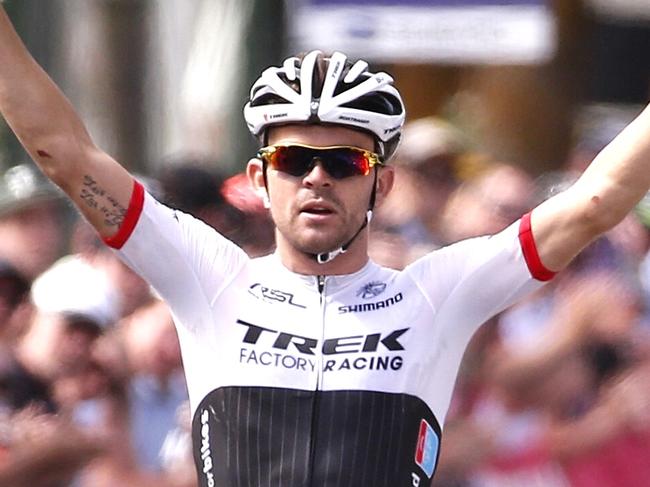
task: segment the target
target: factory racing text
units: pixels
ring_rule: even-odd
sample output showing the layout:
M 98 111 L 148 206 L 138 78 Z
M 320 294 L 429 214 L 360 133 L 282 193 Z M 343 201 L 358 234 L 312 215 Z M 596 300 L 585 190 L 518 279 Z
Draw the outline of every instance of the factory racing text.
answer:
M 322 364 L 323 372 L 362 370 L 400 370 L 403 364 L 403 356 L 391 352 L 405 351 L 404 347 L 399 340 L 410 328 L 404 328 L 383 334 L 379 333 L 325 339 L 320 347 L 323 357 Z M 316 352 L 319 346 L 319 340 L 266 328 L 238 319 L 237 323 L 247 328 L 239 355 L 239 362 L 246 365 L 278 367 L 315 373 L 317 367 Z

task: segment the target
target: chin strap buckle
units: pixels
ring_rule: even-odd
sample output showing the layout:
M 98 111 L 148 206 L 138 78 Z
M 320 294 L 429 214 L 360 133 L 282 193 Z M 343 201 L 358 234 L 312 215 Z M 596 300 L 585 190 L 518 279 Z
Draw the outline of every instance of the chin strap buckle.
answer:
M 329 262 L 339 255 L 346 252 L 342 247 L 333 251 L 316 254 L 316 261 L 320 264 L 324 264 Z
M 331 261 L 339 255 L 345 253 L 351 244 L 361 232 L 370 222 L 372 218 L 373 214 L 372 210 L 367 210 L 366 218 L 363 224 L 351 239 L 345 244 L 339 248 L 330 252 L 315 254 L 315 259 L 319 264 L 323 264 L 327 263 Z

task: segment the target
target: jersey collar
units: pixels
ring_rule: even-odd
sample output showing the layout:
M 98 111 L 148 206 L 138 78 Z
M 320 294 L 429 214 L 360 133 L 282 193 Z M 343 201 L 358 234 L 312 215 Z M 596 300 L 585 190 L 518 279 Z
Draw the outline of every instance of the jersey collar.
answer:
M 350 285 L 367 279 L 381 267 L 369 259 L 365 265 L 356 272 L 348 274 L 324 276 L 327 288 L 330 292 L 341 290 Z M 266 260 L 269 266 L 271 271 L 278 272 L 282 277 L 290 282 L 299 282 L 303 285 L 311 288 L 316 289 L 318 285 L 318 275 L 311 275 L 299 274 L 291 271 L 284 266 L 277 252 L 260 259 Z

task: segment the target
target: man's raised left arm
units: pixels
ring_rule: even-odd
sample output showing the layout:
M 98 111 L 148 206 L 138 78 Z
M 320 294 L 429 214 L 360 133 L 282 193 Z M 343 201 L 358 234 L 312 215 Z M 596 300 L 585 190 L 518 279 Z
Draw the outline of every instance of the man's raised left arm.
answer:
M 646 107 L 642 113 L 601 152 L 576 182 L 568 189 L 544 202 L 534 209 L 531 216 L 532 231 L 541 263 L 552 272 L 564 269 L 579 252 L 600 235 L 617 225 L 635 206 L 650 188 L 650 107 Z

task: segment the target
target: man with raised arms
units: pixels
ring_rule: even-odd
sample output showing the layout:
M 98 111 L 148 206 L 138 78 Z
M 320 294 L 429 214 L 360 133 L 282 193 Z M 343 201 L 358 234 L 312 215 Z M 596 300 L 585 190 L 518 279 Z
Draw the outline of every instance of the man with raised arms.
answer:
M 434 473 L 439 453 L 440 436 L 460 361 L 469 339 L 482 322 L 548 280 L 599 235 L 619 223 L 650 188 L 650 110 L 646 109 L 595 161 L 570 189 L 548 200 L 498 235 L 464 241 L 424 256 L 400 272 L 378 266 L 368 259 L 368 226 L 374 208 L 382 203 L 393 185 L 394 172 L 388 162 L 397 145 L 405 115 L 401 97 L 388 73 L 373 73 L 364 61 L 351 62 L 341 53 L 326 55 L 318 51 L 285 60 L 281 67 L 268 68 L 255 83 L 243 112 L 251 132 L 260 139 L 261 150 L 246 165 L 251 184 L 264 198 L 276 227 L 276 252 L 263 258 L 249 259 L 242 250 L 199 221 L 157 203 L 121 165 L 96 146 L 68 101 L 29 55 L 2 11 L 0 15 L 0 111 L 40 169 L 65 191 L 106 242 L 154 286 L 173 311 L 182 348 L 192 411 L 195 460 L 201 486 L 427 486 Z

